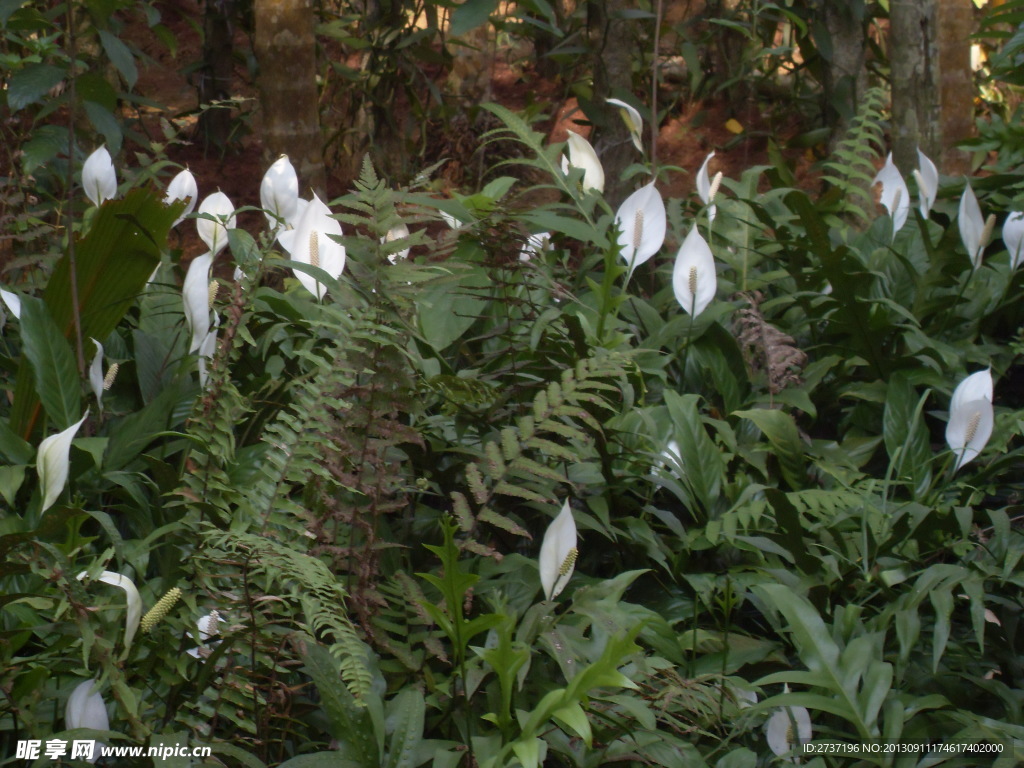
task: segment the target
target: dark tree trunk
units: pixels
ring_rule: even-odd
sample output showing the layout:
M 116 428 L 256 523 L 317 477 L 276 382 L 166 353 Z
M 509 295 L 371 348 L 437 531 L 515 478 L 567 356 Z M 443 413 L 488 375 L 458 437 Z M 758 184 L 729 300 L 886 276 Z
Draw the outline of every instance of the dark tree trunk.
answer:
M 893 151 L 895 163 L 906 177 L 918 167 L 917 148 L 921 149 L 924 153 L 937 162 L 941 152 L 941 133 L 939 125 L 937 23 L 933 0 L 893 0 L 890 7 L 890 57 L 892 77 Z
M 826 111 L 831 114 L 832 134 L 832 144 L 836 143 L 844 137 L 857 111 L 867 85 L 867 74 L 865 65 L 866 37 L 863 21 L 858 11 L 863 12 L 863 3 L 824 0 L 821 7 L 821 19 L 829 37 L 824 72 L 824 92 L 827 100 Z
M 259 67 L 259 84 L 263 131 L 264 159 L 267 165 L 283 153 L 288 155 L 298 174 L 304 195 L 309 188 L 321 195 L 326 191 L 326 176 L 323 159 L 323 142 L 319 118 L 319 96 L 316 79 L 316 51 L 314 10 L 310 0 L 254 0 L 254 50 Z
M 892 95 L 894 160 L 905 176 L 918 166 L 916 151 L 918 147 L 933 160 L 944 174 L 969 173 L 969 157 L 954 144 L 972 135 L 974 90 L 970 62 L 970 35 L 973 30 L 972 0 L 893 0 L 891 8 L 890 57 L 892 68 Z
M 226 106 L 207 106 L 230 98 L 233 72 L 233 43 L 232 22 L 235 17 L 235 0 L 206 0 L 204 16 L 203 59 L 198 82 L 198 94 L 200 105 L 207 108 L 201 112 L 197 126 L 197 130 L 207 151 L 213 148 L 223 151 L 230 139 L 232 118 L 232 110 Z
M 605 199 L 615 209 L 632 190 L 632 182 L 623 182 L 622 174 L 629 164 L 639 159 L 632 143 L 628 129 L 615 110 L 607 107 L 605 100 L 617 93 L 632 92 L 632 63 L 637 51 L 633 43 L 633 26 L 623 12 L 634 6 L 627 0 L 589 0 L 587 5 L 593 72 L 593 120 L 598 121 L 596 139 L 592 142 L 605 171 Z

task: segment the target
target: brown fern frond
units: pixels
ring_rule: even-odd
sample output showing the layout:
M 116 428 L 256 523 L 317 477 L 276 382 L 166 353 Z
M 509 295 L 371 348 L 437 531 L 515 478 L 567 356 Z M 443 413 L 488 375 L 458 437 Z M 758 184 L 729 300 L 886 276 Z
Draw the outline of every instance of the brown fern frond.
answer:
M 736 313 L 735 329 L 745 361 L 753 373 L 765 372 L 769 394 L 776 395 L 791 386 L 802 384 L 801 373 L 808 363 L 806 354 L 796 346 L 793 338 L 772 325 L 765 319 L 759 307 L 764 296 L 759 292 L 737 294 L 749 304 Z

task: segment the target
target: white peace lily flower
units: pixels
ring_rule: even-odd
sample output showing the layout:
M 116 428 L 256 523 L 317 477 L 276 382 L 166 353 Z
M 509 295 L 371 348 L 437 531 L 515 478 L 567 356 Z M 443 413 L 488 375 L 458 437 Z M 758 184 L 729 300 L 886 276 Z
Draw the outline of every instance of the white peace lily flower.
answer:
M 872 181 L 872 186 L 878 183 L 882 184 L 881 202 L 888 211 L 893 223 L 893 240 L 906 221 L 910 207 L 909 191 L 903 178 L 893 162 L 892 153 L 889 153 L 885 164 Z
M 542 542 L 539 557 L 540 577 L 546 600 L 552 600 L 562 591 L 568 582 L 574 569 L 575 561 L 578 554 L 577 543 L 577 531 L 568 500 L 566 500 L 559 514 L 549 526 Z
M 20 319 L 21 309 L 21 304 L 20 297 L 14 293 L 0 288 L 0 299 L 14 317 Z
M 1024 258 L 1024 212 L 1010 212 L 1003 226 L 1002 239 L 1009 253 L 1011 269 L 1017 269 Z
M 696 186 L 698 195 L 702 201 L 708 208 L 708 215 L 709 221 L 713 221 L 716 215 L 717 210 L 717 206 L 712 203 L 711 194 L 712 183 L 708 171 L 708 162 L 715 156 L 715 152 L 711 151 L 707 156 L 698 172 L 696 180 Z
M 619 231 L 618 240 L 621 256 L 629 267 L 629 274 L 659 251 L 664 241 L 667 225 L 666 211 L 661 194 L 652 182 L 630 195 L 621 205 L 616 214 L 615 223 Z
M 918 159 L 919 169 L 914 171 L 913 174 L 917 182 L 919 194 L 919 209 L 923 219 L 927 219 L 937 196 L 939 178 L 937 169 L 934 163 L 918 148 Z
M 405 239 L 410 237 L 410 231 L 404 222 L 400 222 L 390 229 L 381 240 L 381 244 L 387 244 L 399 240 Z M 407 247 L 395 253 L 387 254 L 388 263 L 395 264 L 400 260 L 405 260 L 408 256 L 411 249 Z
M 554 247 L 551 241 L 552 236 L 550 232 L 542 232 L 528 235 L 519 253 L 519 261 L 524 262 L 529 262 L 533 257 L 539 256 L 545 251 L 553 250 Z
M 109 720 L 105 704 L 101 695 L 96 689 L 97 685 L 97 680 L 86 680 L 79 684 L 73 691 L 67 701 L 65 713 L 65 723 L 68 730 L 82 728 L 101 731 L 106 731 L 110 730 Z M 93 742 L 91 753 L 85 759 L 90 763 L 94 763 L 100 755 L 100 750 L 105 746 L 101 743 Z
M 236 227 L 233 202 L 223 193 L 219 191 L 206 197 L 200 205 L 198 212 L 216 217 L 219 221 L 215 222 L 204 218 L 195 219 L 199 236 L 207 246 L 214 256 L 228 244 L 228 230 Z
M 101 146 L 90 155 L 83 164 L 82 173 L 82 186 L 87 197 L 98 208 L 105 200 L 115 198 L 117 191 L 117 184 L 116 173 L 109 153 L 105 146 Z
M 802 707 L 785 707 L 774 712 L 767 722 L 766 727 L 766 736 L 768 744 L 774 754 L 781 757 L 787 756 L 796 763 L 796 755 L 802 751 L 802 745 L 807 743 L 812 739 L 813 731 L 810 716 L 806 708 Z
M 218 623 L 226 623 L 226 619 L 222 618 L 217 610 L 213 610 L 207 615 L 200 617 L 197 622 L 199 647 L 188 649 L 186 652 L 193 657 L 198 659 L 203 658 L 205 650 L 209 654 L 209 648 L 214 647 L 218 643 L 209 643 L 210 638 L 218 636 L 220 632 Z M 196 638 L 190 633 L 185 633 L 189 638 L 195 640 Z M 203 649 L 204 645 L 209 647 Z
M 642 139 L 643 120 L 639 112 L 633 107 L 627 103 L 618 99 L 608 98 L 607 103 L 620 108 L 620 115 L 630 131 L 632 141 L 638 151 L 643 152 Z
M 188 201 L 182 214 L 173 222 L 172 227 L 177 225 L 188 215 L 194 211 L 198 200 L 198 185 L 194 176 L 187 168 L 177 174 L 168 185 L 164 203 L 168 205 L 177 200 Z
M 573 131 L 568 130 L 567 155 L 563 155 L 562 162 L 562 169 L 564 174 L 568 175 L 570 168 L 582 169 L 584 173 L 581 184 L 584 192 L 594 190 L 599 193 L 603 192 L 605 180 L 603 167 L 595 151 L 589 141 Z
M 975 373 L 965 378 L 955 389 L 951 399 L 949 420 L 947 424 L 946 435 L 947 444 L 957 457 L 955 472 L 978 456 L 989 440 L 994 427 L 993 388 L 990 369 Z
M 104 381 L 105 377 L 103 369 L 103 365 L 104 349 L 101 343 L 95 339 L 91 338 L 96 348 L 96 352 L 91 362 L 89 370 L 89 378 L 90 386 L 97 400 L 98 405 L 102 413 L 102 398 L 104 390 Z
M 262 179 L 260 189 L 261 206 L 264 210 L 271 232 L 275 231 L 290 223 L 295 219 L 299 198 L 299 186 L 297 174 L 287 155 L 281 155 L 268 169 Z
M 958 223 L 962 241 L 975 269 L 980 267 L 985 244 L 983 241 L 985 225 L 978 201 L 972 189 L 968 180 L 960 202 L 958 216 Z
M 994 392 L 994 385 L 990 367 L 969 375 L 955 388 L 951 400 L 951 409 L 957 408 L 972 400 L 983 399 L 993 402 Z
M 717 288 L 716 268 L 713 255 L 707 243 L 694 226 L 681 245 L 674 264 L 672 280 L 674 294 L 681 307 L 695 318 L 703 312 L 714 298 Z
M 343 273 L 346 258 L 346 252 L 344 246 L 332 239 L 331 236 L 342 236 L 342 225 L 330 215 L 330 209 L 314 194 L 313 200 L 306 206 L 301 217 L 296 224 L 290 257 L 295 261 L 318 267 L 336 279 Z M 327 291 L 326 287 L 304 272 L 293 270 L 296 277 L 305 288 L 322 300 Z
M 55 503 L 67 483 L 70 461 L 70 448 L 75 435 L 88 416 L 88 408 L 82 418 L 76 423 L 59 433 L 50 436 L 42 440 L 38 448 L 36 463 L 40 487 L 43 491 L 42 513 Z
M 207 252 L 193 259 L 189 266 L 183 285 L 182 292 L 186 320 L 191 331 L 190 354 L 198 350 L 210 329 L 210 297 L 209 276 L 213 258 L 213 252 Z
M 126 608 L 124 646 L 126 652 L 130 647 L 139 625 L 142 612 L 142 602 L 138 591 L 133 581 L 120 573 L 108 571 L 103 571 L 96 579 L 101 582 L 124 589 L 126 596 Z M 77 575 L 77 580 L 84 580 L 88 575 L 88 571 L 83 571 Z

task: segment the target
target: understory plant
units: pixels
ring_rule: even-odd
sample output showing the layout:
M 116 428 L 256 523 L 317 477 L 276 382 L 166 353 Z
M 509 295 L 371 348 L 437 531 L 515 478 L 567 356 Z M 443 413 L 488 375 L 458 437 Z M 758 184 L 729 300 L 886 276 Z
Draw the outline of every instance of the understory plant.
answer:
M 268 227 L 246 232 L 233 218 L 257 199 L 232 202 L 180 183 L 94 199 L 39 292 L 5 290 L 0 431 L 1 735 L 6 755 L 19 741 L 87 738 L 119 746 L 210 746 L 212 754 L 180 757 L 181 765 L 524 766 L 664 765 L 726 768 L 765 765 L 937 765 L 979 755 L 1010 765 L 1021 757 L 1019 518 L 1021 295 L 1012 185 L 998 195 L 922 167 L 912 181 L 884 169 L 880 98 L 872 97 L 825 169 L 831 188 L 819 195 L 785 185 L 787 168 L 756 167 L 724 179 L 707 160 L 696 199 L 664 199 L 642 163 L 634 193 L 614 211 L 601 196 L 588 143 L 550 145 L 519 116 L 497 105 L 491 142 L 518 142 L 523 150 L 479 190 L 437 199 L 425 178 L 396 191 L 367 162 L 352 192 L 332 201 L 302 200 L 286 163 L 274 163 L 260 198 Z M 198 226 L 207 252 L 181 254 L 165 246 L 171 227 Z M 934 745 L 900 753 L 858 750 L 858 744 Z M 862 189 L 881 184 L 881 209 Z

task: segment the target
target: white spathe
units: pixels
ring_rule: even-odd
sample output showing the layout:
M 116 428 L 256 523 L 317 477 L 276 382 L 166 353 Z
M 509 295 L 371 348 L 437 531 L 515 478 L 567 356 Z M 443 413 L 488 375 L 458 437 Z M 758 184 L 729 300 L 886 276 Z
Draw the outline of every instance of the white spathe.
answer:
M 104 374 L 103 367 L 104 349 L 101 343 L 95 339 L 91 338 L 96 348 L 95 354 L 91 362 L 88 375 L 90 386 L 96 399 L 101 412 L 102 412 L 102 400 L 104 389 Z
M 990 368 L 968 376 L 956 387 L 951 398 L 949 419 L 946 430 L 946 442 L 957 458 L 955 472 L 978 456 L 990 438 L 994 427 L 993 384 Z
M 178 200 L 186 201 L 186 206 L 182 213 L 171 226 L 175 226 L 195 210 L 198 200 L 198 186 L 194 175 L 186 168 L 177 174 L 168 185 L 164 203 L 168 205 Z
M 539 556 L 540 577 L 546 600 L 551 600 L 559 594 L 567 584 L 574 569 L 577 547 L 577 531 L 568 500 L 566 500 L 559 514 L 549 526 L 543 539 Z
M 927 219 L 937 196 L 939 177 L 935 164 L 918 147 L 917 152 L 919 169 L 914 171 L 913 174 L 917 182 L 919 194 L 919 208 L 922 218 Z
M 872 181 L 872 186 L 882 183 L 881 202 L 889 213 L 893 223 L 893 239 L 905 223 L 909 213 L 910 205 L 909 189 L 894 163 L 892 153 L 889 153 L 885 164 Z
M 615 217 L 621 256 L 628 266 L 630 275 L 636 267 L 646 262 L 660 250 L 665 238 L 667 227 L 667 217 L 663 199 L 653 181 L 631 194 L 620 206 Z
M 199 659 L 203 658 L 205 650 L 207 655 L 210 648 L 216 645 L 216 643 L 210 643 L 209 640 L 219 635 L 220 631 L 218 624 L 227 622 L 222 618 L 217 610 L 213 610 L 208 614 L 200 617 L 197 621 L 199 647 L 188 649 L 186 652 L 193 657 Z M 185 634 L 193 640 L 197 639 L 189 632 Z
M 985 225 L 978 201 L 968 179 L 960 202 L 958 214 L 958 222 L 961 238 L 972 264 L 975 269 L 981 266 L 983 252 L 985 245 L 982 241 L 984 235 Z
M 282 154 L 269 168 L 264 175 L 260 187 L 260 201 L 272 233 L 292 223 L 297 215 L 299 196 L 299 186 L 297 174 L 287 155 Z
M 105 146 L 101 146 L 84 161 L 82 172 L 82 186 L 87 197 L 98 208 L 105 200 L 115 198 L 117 191 L 117 182 L 116 173 L 109 153 Z
M 345 247 L 332 238 L 342 236 L 342 228 L 340 222 L 331 216 L 330 209 L 314 194 L 313 199 L 305 208 L 295 227 L 290 256 L 294 261 L 318 267 L 336 279 L 343 273 L 346 259 Z M 296 277 L 304 287 L 316 296 L 321 301 L 327 291 L 327 287 L 305 272 L 293 270 Z
M 139 626 L 142 612 L 142 603 L 140 595 L 133 581 L 120 573 L 109 571 L 102 571 L 96 580 L 109 585 L 118 587 L 124 590 L 126 597 L 126 608 L 124 646 L 126 653 L 130 646 Z M 88 571 L 81 571 L 76 578 L 81 581 L 88 576 Z
M 599 193 L 603 192 L 605 181 L 605 177 L 603 167 L 594 149 L 588 140 L 575 132 L 568 129 L 567 156 L 563 155 L 562 162 L 562 169 L 564 174 L 568 175 L 570 167 L 584 170 L 581 185 L 584 192 L 593 190 Z
M 193 259 L 186 274 L 182 290 L 185 317 L 191 332 L 191 339 L 189 349 L 190 354 L 198 350 L 210 329 L 210 288 L 209 277 L 213 259 L 213 252 L 207 252 Z
M 769 747 L 776 756 L 787 756 L 796 763 L 797 755 L 802 751 L 802 745 L 810 741 L 813 734 L 811 719 L 808 710 L 803 707 L 786 707 L 775 711 L 766 723 L 766 736 Z
M 207 246 L 214 256 L 228 244 L 228 229 L 236 228 L 236 218 L 233 204 L 227 195 L 219 191 L 206 197 L 199 206 L 198 213 L 212 215 L 217 221 L 204 218 L 196 218 L 196 225 L 199 236 Z
M 61 432 L 43 439 L 38 448 L 36 463 L 40 487 L 43 492 L 43 499 L 40 511 L 42 513 L 55 503 L 67 482 L 70 463 L 70 448 L 75 435 L 88 416 L 88 409 L 79 421 Z
M 20 319 L 21 309 L 21 303 L 20 298 L 17 294 L 0 288 L 0 299 L 15 318 Z
M 393 242 L 408 239 L 411 233 L 407 225 L 403 222 L 399 222 L 388 231 L 381 240 L 382 244 L 386 245 Z M 386 257 L 390 264 L 395 264 L 400 260 L 406 260 L 410 252 L 410 248 L 407 247 L 394 253 L 389 253 Z
M 90 679 L 82 682 L 73 690 L 67 701 L 65 712 L 65 723 L 68 730 L 72 730 L 80 728 L 102 731 L 110 731 L 109 719 L 102 696 L 96 689 L 98 685 L 96 680 Z M 100 750 L 104 745 L 94 741 L 91 752 L 85 759 L 90 763 L 94 763 L 100 755 Z
M 679 249 L 673 269 L 672 283 L 674 295 L 681 307 L 695 318 L 701 314 L 714 299 L 717 289 L 716 267 L 711 249 L 694 225 Z
M 619 107 L 620 114 L 630 132 L 631 138 L 634 145 L 638 151 L 643 152 L 642 139 L 643 120 L 639 112 L 634 107 L 623 101 L 618 99 L 609 98 L 606 103 Z
M 709 175 L 708 168 L 709 161 L 715 156 L 715 152 L 711 151 L 707 156 L 698 172 L 696 180 L 696 187 L 698 195 L 702 201 L 708 208 L 708 216 L 709 222 L 713 221 L 716 215 L 717 210 L 717 206 L 712 203 L 711 196 L 711 189 L 712 183 Z
M 1011 269 L 1017 269 L 1024 258 L 1024 212 L 1014 211 L 1009 213 L 1003 225 L 1002 238 L 1009 254 Z

